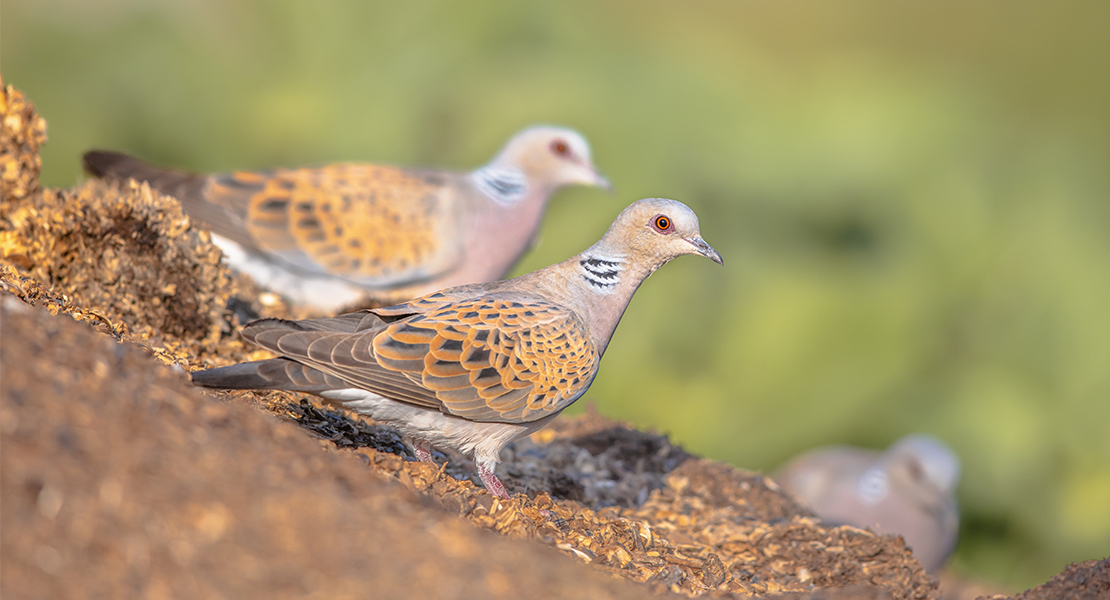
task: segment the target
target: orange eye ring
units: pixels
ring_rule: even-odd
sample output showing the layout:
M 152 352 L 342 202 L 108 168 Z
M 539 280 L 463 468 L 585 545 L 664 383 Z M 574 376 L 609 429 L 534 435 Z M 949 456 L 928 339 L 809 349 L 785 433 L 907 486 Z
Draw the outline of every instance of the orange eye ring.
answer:
M 569 147 L 565 141 L 561 140 L 556 140 L 551 143 L 551 148 L 552 152 L 560 156 L 569 156 Z
M 653 222 L 654 227 L 661 232 L 667 232 L 673 229 L 673 224 L 669 217 L 665 215 L 658 215 Z

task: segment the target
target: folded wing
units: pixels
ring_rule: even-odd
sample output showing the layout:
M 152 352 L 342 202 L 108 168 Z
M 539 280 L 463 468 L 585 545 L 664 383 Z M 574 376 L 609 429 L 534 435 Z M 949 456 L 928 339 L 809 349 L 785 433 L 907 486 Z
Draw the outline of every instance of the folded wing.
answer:
M 295 361 L 357 387 L 397 400 L 436 409 L 475 421 L 520 423 L 533 421 L 562 410 L 585 392 L 596 373 L 599 357 L 580 318 L 570 310 L 536 296 L 502 293 L 448 303 L 416 315 L 388 322 L 370 312 L 340 317 L 334 326 L 327 326 L 328 318 L 306 323 L 272 320 L 256 322 L 244 329 L 243 337 Z
M 367 287 L 382 288 L 420 283 L 456 266 L 462 242 L 446 225 L 456 219 L 450 187 L 443 185 L 452 174 L 423 174 L 390 167 L 362 164 L 339 164 L 326 167 L 261 171 L 241 171 L 210 177 L 203 196 L 211 206 L 243 214 L 251 246 L 272 253 L 292 267 L 313 275 L 328 273 Z

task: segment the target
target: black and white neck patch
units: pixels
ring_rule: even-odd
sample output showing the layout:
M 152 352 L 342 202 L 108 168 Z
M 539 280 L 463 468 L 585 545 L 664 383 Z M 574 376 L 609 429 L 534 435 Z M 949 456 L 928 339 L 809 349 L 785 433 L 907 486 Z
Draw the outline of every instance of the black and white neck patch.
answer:
M 857 493 L 860 499 L 867 505 L 874 505 L 881 501 L 888 495 L 889 489 L 889 481 L 885 470 L 880 466 L 873 466 L 866 471 L 860 478 L 857 484 Z
M 613 292 L 620 280 L 620 275 L 623 268 L 624 259 L 620 257 L 604 256 L 586 256 L 579 261 L 580 270 L 584 280 L 597 292 L 607 294 Z
M 480 190 L 499 204 L 508 205 L 518 202 L 524 198 L 527 193 L 527 183 L 525 175 L 521 171 L 500 169 L 487 166 L 475 171 L 471 176 L 474 183 Z

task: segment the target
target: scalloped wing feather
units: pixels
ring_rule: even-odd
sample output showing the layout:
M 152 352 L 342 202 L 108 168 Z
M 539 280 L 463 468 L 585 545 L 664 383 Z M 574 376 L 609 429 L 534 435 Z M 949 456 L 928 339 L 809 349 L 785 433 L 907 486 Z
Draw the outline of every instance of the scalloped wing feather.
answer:
M 530 421 L 560 411 L 584 393 L 595 375 L 600 358 L 590 339 L 584 324 L 572 311 L 540 298 L 503 294 L 448 304 L 421 315 L 388 325 L 373 341 L 374 350 L 380 364 L 389 368 L 420 376 L 423 386 L 435 392 L 446 412 L 474 420 L 514 422 Z M 424 358 L 419 372 L 414 362 L 417 355 Z
M 251 246 L 270 252 L 296 268 L 312 274 L 331 274 L 368 287 L 391 287 L 426 281 L 457 267 L 463 241 L 459 235 L 452 235 L 449 225 L 458 218 L 455 199 L 448 184 L 453 174 L 421 172 L 367 164 L 338 164 L 319 168 L 279 169 L 264 171 L 239 171 L 210 177 L 204 193 L 206 202 L 244 215 Z
M 388 397 L 477 421 L 518 423 L 533 421 L 561 411 L 585 392 L 594 378 L 600 358 L 581 319 L 568 309 L 538 297 L 515 294 L 502 294 L 440 305 L 429 312 L 390 322 L 380 320 L 367 328 L 368 316 L 341 315 L 329 332 L 326 318 L 304 323 L 275 320 L 256 322 L 244 329 L 244 338 L 342 380 L 347 384 L 380 393 Z

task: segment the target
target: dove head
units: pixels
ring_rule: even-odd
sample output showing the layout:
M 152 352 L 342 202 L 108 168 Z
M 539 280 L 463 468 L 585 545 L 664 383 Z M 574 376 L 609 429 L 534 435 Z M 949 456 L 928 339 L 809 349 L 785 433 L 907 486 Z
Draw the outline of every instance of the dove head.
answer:
M 528 183 L 547 193 L 552 192 L 561 187 L 574 184 L 600 187 L 607 190 L 611 189 L 609 181 L 598 173 L 592 161 L 590 148 L 584 137 L 570 129 L 548 126 L 534 126 L 525 129 L 514 135 L 487 168 L 519 172 L 527 178 Z
M 548 287 L 547 291 L 564 303 L 574 305 L 579 313 L 589 315 L 587 322 L 596 350 L 602 354 L 634 293 L 648 276 L 672 259 L 685 254 L 699 254 L 723 265 L 720 255 L 702 239 L 696 214 L 683 203 L 670 199 L 650 198 L 632 203 L 619 214 L 602 238 L 588 249 L 563 263 L 549 267 L 564 276 L 558 285 Z M 580 285 L 565 285 L 576 280 Z M 547 269 L 528 274 L 544 273 Z
M 911 489 L 928 490 L 929 493 L 946 497 L 952 494 L 958 482 L 960 471 L 959 459 L 947 445 L 933 437 L 921 434 L 913 434 L 900 439 L 884 453 L 883 459 L 888 465 L 889 476 L 894 480 L 901 480 Z
M 723 265 L 723 259 L 701 236 L 697 215 L 687 205 L 674 200 L 658 198 L 641 199 L 627 207 L 615 220 L 596 248 L 630 262 L 641 262 L 652 272 L 678 256 L 697 253 Z

